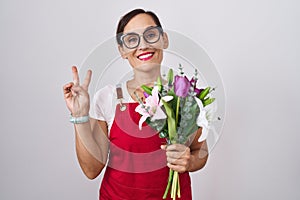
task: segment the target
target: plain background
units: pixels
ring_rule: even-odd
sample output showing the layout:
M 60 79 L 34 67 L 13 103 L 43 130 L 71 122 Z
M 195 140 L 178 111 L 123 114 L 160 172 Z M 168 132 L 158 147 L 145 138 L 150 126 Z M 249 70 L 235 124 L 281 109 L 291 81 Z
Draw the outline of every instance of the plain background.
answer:
M 203 170 L 192 174 L 194 199 L 216 200 L 225 199 L 238 200 L 263 199 L 300 199 L 300 161 L 298 144 L 300 139 L 298 127 L 300 123 L 299 64 L 300 50 L 299 1 L 293 0 L 248 0 L 176 1 L 172 0 L 132 1 L 99 1 L 93 0 L 79 1 L 1 0 L 0 5 L 0 58 L 1 112 L 0 117 L 1 129 L 0 152 L 0 199 L 6 200 L 27 199 L 42 200 L 58 199 L 64 200 L 97 199 L 100 179 L 90 181 L 82 173 L 77 162 L 74 146 L 73 126 L 68 122 L 68 113 L 62 96 L 62 85 L 72 80 L 71 65 L 81 65 L 83 60 L 96 45 L 113 36 L 119 16 L 134 8 L 139 7 L 155 11 L 159 16 L 165 28 L 177 31 L 191 38 L 202 46 L 215 63 L 223 79 L 227 100 L 227 114 L 222 136 L 214 149 L 206 166 Z

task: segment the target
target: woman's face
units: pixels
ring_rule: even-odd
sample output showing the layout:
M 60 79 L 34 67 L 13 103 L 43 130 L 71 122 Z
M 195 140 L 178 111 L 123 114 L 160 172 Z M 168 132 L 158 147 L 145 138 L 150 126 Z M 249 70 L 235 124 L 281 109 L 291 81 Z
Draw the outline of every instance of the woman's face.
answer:
M 156 42 L 151 44 L 145 41 L 142 36 L 146 29 L 150 27 L 155 27 L 157 26 L 151 16 L 147 14 L 139 14 L 131 19 L 127 25 L 125 26 L 123 34 L 136 33 L 140 35 L 140 42 L 138 46 L 133 49 L 127 48 L 123 43 L 123 47 L 119 46 L 120 54 L 121 52 L 122 57 L 127 59 L 133 68 L 138 69 L 142 69 L 147 67 L 145 66 L 151 66 L 148 64 L 161 64 L 163 57 L 163 49 L 168 48 L 168 39 L 166 33 L 160 35 L 160 39 Z

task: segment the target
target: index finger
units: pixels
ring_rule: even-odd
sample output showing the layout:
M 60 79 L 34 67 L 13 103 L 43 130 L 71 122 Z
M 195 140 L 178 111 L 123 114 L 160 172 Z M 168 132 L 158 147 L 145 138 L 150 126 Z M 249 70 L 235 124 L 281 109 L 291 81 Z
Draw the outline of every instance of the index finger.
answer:
M 78 86 L 80 83 L 79 78 L 78 71 L 76 66 L 72 66 L 73 81 L 75 86 Z
M 168 145 L 166 149 L 168 151 L 184 151 L 190 147 L 188 147 L 182 144 L 170 144 L 172 145 Z

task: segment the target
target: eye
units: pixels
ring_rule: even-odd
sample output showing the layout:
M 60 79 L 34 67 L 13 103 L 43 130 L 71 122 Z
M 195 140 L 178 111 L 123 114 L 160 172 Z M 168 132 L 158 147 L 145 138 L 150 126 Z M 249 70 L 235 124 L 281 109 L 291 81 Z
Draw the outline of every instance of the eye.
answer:
M 159 33 L 158 29 L 154 28 L 148 30 L 144 33 L 144 37 L 147 41 L 153 43 L 151 42 L 155 42 L 157 41 L 159 37 Z
M 138 41 L 138 37 L 135 35 L 128 35 L 128 37 L 127 35 L 125 39 L 124 37 L 126 43 L 131 44 L 133 44 L 137 42 Z
M 148 31 L 145 36 L 147 39 L 151 39 L 157 37 L 157 33 L 154 31 Z
M 137 41 L 137 38 L 133 37 L 131 37 L 128 41 L 128 42 L 133 43 Z

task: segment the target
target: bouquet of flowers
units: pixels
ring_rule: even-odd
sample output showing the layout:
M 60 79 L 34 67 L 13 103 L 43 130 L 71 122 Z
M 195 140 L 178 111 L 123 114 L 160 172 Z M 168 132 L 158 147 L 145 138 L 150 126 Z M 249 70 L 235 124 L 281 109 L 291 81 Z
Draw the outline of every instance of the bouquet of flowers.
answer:
M 139 104 L 134 110 L 142 115 L 139 121 L 139 128 L 141 129 L 144 122 L 150 125 L 154 129 L 159 132 L 159 136 L 166 139 L 168 144 L 174 144 L 176 143 L 185 144 L 191 135 L 200 127 L 202 127 L 202 133 L 198 141 L 202 141 L 206 139 L 208 131 L 210 119 L 209 113 L 206 106 L 214 102 L 215 98 L 212 98 L 210 93 L 214 90 L 209 87 L 200 89 L 196 87 L 197 79 L 197 69 L 190 81 L 184 74 L 182 66 L 179 64 L 180 74 L 173 77 L 173 70 L 170 69 L 167 76 L 167 84 L 163 86 L 161 79 L 158 78 L 157 82 L 152 88 L 145 85 L 141 86 L 144 91 L 144 94 L 146 98 L 144 103 L 136 94 Z M 179 173 L 170 169 L 169 174 L 168 183 L 162 199 L 165 199 L 171 187 L 171 198 L 176 199 L 176 194 L 180 199 Z

